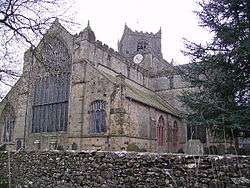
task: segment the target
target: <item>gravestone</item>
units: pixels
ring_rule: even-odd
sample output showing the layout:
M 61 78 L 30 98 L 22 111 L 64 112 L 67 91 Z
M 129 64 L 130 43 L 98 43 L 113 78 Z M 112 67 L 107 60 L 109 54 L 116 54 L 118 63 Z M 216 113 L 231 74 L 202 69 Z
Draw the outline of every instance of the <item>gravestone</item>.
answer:
M 189 140 L 186 144 L 185 152 L 186 154 L 195 155 L 202 155 L 204 154 L 204 150 L 203 145 L 200 140 L 196 139 L 192 139 L 194 140 Z

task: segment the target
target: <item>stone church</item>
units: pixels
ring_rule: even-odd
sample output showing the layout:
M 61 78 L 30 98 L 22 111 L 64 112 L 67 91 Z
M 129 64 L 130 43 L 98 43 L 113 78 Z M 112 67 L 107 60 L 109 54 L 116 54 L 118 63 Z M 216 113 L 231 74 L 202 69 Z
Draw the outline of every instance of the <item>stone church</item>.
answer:
M 38 45 L 35 50 L 31 49 L 27 50 L 24 55 L 23 75 L 3 100 L 0 106 L 0 144 L 8 149 L 15 150 L 23 149 L 28 150 L 48 150 L 52 149 L 81 150 L 93 149 L 102 150 L 133 150 L 157 152 L 178 152 L 183 151 L 187 138 L 187 127 L 181 115 L 182 106 L 178 100 L 177 95 L 188 86 L 180 77 L 178 70 L 181 66 L 175 66 L 163 59 L 161 48 L 161 29 L 156 33 L 148 33 L 133 31 L 126 24 L 121 38 L 118 43 L 118 52 L 96 39 L 95 35 L 89 24 L 83 31 L 78 34 L 72 35 L 56 20 L 52 25 Z

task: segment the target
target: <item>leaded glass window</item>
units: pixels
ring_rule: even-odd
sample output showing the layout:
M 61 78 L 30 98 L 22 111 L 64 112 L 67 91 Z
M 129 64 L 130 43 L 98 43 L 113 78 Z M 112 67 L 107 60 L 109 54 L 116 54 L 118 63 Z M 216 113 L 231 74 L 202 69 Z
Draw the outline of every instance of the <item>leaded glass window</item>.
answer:
M 7 102 L 5 109 L 3 111 L 1 119 L 3 124 L 4 129 L 3 136 L 3 141 L 6 142 L 12 142 L 13 140 L 14 127 L 15 121 L 15 115 L 13 107 L 9 104 Z
M 33 105 L 32 131 L 33 133 L 44 132 L 48 132 L 65 131 L 67 130 L 68 116 L 68 105 L 69 79 L 69 75 L 63 75 L 56 77 L 57 76 L 51 77 L 43 78 L 36 83 Z
M 90 133 L 99 133 L 106 132 L 106 102 L 101 100 L 97 100 L 97 101 L 92 102 L 90 106 Z
M 49 132 L 66 131 L 68 122 L 68 109 L 69 87 L 69 81 L 70 77 L 69 70 L 69 62 L 70 58 L 66 47 L 63 42 L 56 38 L 53 38 L 45 43 L 42 51 L 43 57 L 44 65 L 49 65 L 51 68 L 49 73 L 51 73 L 49 76 L 43 77 L 36 81 L 36 84 L 34 90 L 33 108 L 32 123 L 32 133 Z

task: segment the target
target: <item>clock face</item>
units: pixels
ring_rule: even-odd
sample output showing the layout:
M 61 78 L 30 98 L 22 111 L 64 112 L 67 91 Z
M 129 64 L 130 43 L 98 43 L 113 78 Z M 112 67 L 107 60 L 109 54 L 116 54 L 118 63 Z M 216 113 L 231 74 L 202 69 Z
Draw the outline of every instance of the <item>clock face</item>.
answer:
M 143 55 L 139 54 L 138 54 L 136 55 L 135 55 L 133 59 L 134 63 L 138 64 L 141 63 L 143 59 Z
M 53 68 L 59 69 L 64 68 L 68 65 L 69 65 L 70 57 L 67 48 L 63 42 L 58 39 L 54 39 L 56 38 L 53 39 L 49 41 L 46 41 L 43 48 L 43 59 L 45 64 L 50 67 Z

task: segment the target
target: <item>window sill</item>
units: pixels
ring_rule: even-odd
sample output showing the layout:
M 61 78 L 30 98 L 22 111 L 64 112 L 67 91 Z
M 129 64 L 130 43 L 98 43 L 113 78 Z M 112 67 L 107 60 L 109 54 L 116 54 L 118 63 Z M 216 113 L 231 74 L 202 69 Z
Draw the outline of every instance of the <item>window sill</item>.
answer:
M 35 132 L 37 133 L 32 132 L 29 134 L 34 135 L 56 135 L 67 134 L 67 131 L 59 131 L 57 132 Z

